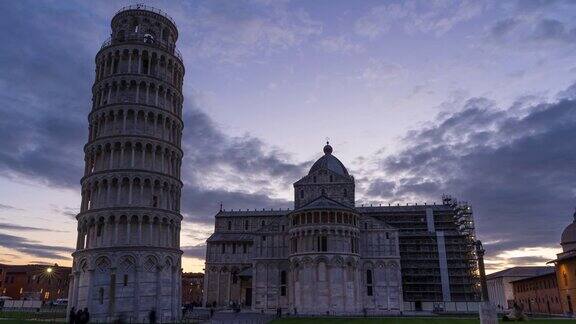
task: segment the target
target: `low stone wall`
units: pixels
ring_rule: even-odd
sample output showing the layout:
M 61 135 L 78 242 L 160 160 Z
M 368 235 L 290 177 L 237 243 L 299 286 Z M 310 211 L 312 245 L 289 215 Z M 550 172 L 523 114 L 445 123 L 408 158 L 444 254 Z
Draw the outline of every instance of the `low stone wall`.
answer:
M 426 312 L 436 312 L 459 313 L 478 313 L 479 309 L 480 302 L 421 302 L 421 311 Z M 404 311 L 408 311 L 412 312 L 416 311 L 415 302 L 404 302 Z

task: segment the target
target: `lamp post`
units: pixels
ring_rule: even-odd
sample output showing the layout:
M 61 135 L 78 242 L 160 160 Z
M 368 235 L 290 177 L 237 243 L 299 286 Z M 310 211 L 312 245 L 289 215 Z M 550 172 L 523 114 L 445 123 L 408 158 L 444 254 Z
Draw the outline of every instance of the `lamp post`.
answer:
M 480 240 L 477 240 L 475 243 L 479 269 L 480 274 L 481 294 L 481 300 L 486 302 L 490 301 L 489 300 L 486 277 L 485 271 L 484 258 L 485 251 Z
M 480 320 L 481 324 L 498 324 L 497 312 L 494 306 L 489 303 L 488 291 L 487 286 L 486 278 L 484 261 L 484 257 L 485 251 L 480 240 L 476 240 L 475 244 L 479 270 L 480 274 L 481 294 L 481 300 L 479 309 L 480 311 Z

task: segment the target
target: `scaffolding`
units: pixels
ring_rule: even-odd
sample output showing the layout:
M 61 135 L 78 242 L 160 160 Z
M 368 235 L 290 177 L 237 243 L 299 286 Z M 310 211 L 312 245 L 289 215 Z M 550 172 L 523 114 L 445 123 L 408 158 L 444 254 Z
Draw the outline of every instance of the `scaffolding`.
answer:
M 400 247 L 403 287 L 404 300 L 409 302 L 426 301 L 436 302 L 445 301 L 463 302 L 474 301 L 480 301 L 478 265 L 474 242 L 476 241 L 472 208 L 468 203 L 458 201 L 450 196 L 443 195 L 442 204 L 422 205 L 361 207 L 357 209 L 362 213 L 382 220 L 390 225 L 399 229 L 400 237 L 399 243 Z M 442 282 L 442 271 L 447 274 L 448 282 Z M 441 231 L 443 239 L 439 242 L 438 235 Z M 445 266 L 440 266 L 443 261 Z

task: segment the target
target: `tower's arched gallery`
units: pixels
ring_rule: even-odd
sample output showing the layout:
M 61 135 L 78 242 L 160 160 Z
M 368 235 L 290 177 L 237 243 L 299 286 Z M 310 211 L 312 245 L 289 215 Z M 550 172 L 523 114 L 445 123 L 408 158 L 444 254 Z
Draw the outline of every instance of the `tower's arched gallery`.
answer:
M 85 149 L 85 173 L 81 181 L 82 195 L 81 211 L 77 216 L 78 226 L 77 246 L 73 256 L 73 272 L 70 284 L 69 308 L 88 308 L 92 321 L 107 322 L 122 317 L 131 322 L 147 322 L 149 313 L 153 310 L 161 322 L 172 322 L 180 319 L 181 297 L 180 202 L 181 189 L 180 170 L 183 153 L 181 149 L 182 119 L 182 87 L 184 72 L 183 61 L 175 46 L 179 34 L 174 21 L 160 10 L 140 5 L 122 8 L 111 20 L 111 38 L 104 43 L 95 58 L 96 76 L 93 88 L 92 110 L 89 115 L 89 137 Z
M 477 311 L 480 298 L 473 221 L 470 206 L 445 196 L 441 204 L 394 206 L 355 206 L 355 179 L 334 155 L 332 147 L 328 143 L 324 148 L 324 154 L 312 166 L 307 175 L 294 183 L 294 210 L 221 210 L 216 214 L 215 231 L 207 241 L 204 292 L 204 304 L 212 306 L 236 305 L 260 311 L 273 312 L 280 308 L 285 312 L 304 314 L 393 314 L 408 310 Z

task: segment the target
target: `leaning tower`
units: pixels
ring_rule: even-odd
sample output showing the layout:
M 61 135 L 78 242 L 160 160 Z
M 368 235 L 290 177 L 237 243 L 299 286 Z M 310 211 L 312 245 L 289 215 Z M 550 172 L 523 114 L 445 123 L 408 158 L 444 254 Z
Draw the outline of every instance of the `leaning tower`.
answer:
M 95 81 L 93 87 L 92 109 L 89 115 L 89 137 L 85 148 L 85 173 L 81 180 L 82 199 L 80 212 L 77 216 L 78 234 L 76 250 L 73 254 L 73 272 L 70 283 L 69 307 L 89 309 L 91 321 L 108 322 L 120 318 L 134 322 L 147 322 L 150 312 L 154 311 L 159 322 L 172 322 L 180 319 L 181 293 L 180 206 L 182 185 L 180 172 L 183 153 L 181 149 L 183 85 L 184 68 L 182 57 L 175 47 L 178 31 L 172 18 L 160 10 L 141 5 L 122 8 L 111 20 L 112 34 L 96 55 Z

